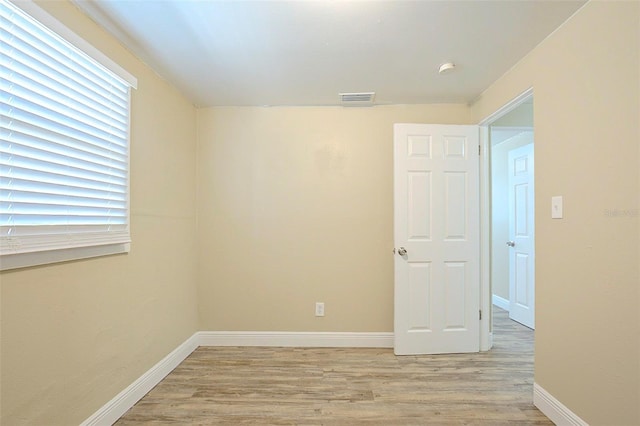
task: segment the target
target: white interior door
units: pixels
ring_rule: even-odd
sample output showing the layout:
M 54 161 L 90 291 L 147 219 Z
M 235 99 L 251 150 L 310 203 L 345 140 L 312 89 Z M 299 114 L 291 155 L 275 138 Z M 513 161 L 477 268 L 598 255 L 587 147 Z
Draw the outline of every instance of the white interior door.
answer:
M 421 124 L 395 124 L 394 129 L 394 237 L 395 241 L 394 350 L 397 355 L 475 352 L 479 350 L 479 132 L 478 126 L 427 125 Z
M 530 328 L 535 328 L 535 301 L 534 224 L 534 157 L 533 144 L 529 144 L 522 147 L 511 150 L 508 155 L 509 221 L 509 239 L 507 243 L 509 247 L 509 312 L 510 318 Z

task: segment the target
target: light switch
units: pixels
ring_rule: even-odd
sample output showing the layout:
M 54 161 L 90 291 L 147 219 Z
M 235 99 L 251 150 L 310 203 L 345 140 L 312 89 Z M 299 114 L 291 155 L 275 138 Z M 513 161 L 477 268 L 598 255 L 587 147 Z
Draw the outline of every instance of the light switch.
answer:
M 563 217 L 563 197 L 561 196 L 552 196 L 551 201 L 551 218 L 554 219 L 562 219 Z

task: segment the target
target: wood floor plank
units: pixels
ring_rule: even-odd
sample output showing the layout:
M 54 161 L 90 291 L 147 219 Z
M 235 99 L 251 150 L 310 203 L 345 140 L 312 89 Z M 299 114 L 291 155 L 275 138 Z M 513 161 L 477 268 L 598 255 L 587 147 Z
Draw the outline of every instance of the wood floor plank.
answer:
M 510 320 L 504 311 L 494 308 L 494 348 L 486 353 L 396 357 L 391 349 L 351 348 L 200 347 L 118 421 L 117 426 L 142 425 L 386 425 L 553 425 L 532 403 L 533 385 L 533 331 Z

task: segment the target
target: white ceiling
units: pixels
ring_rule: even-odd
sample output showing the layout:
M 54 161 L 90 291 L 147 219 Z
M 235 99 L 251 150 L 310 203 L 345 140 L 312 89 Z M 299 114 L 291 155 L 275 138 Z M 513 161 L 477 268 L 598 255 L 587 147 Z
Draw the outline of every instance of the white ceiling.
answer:
M 283 1 L 89 0 L 74 0 L 81 9 L 118 38 L 134 53 L 177 87 L 198 106 L 237 105 L 338 105 L 340 92 L 376 92 L 375 104 L 466 103 L 471 101 L 522 58 L 577 10 L 585 1 L 506 0 L 502 1 L 382 1 L 352 0 Z M 437 69 L 441 63 L 454 61 L 458 67 L 449 74 L 439 75 Z

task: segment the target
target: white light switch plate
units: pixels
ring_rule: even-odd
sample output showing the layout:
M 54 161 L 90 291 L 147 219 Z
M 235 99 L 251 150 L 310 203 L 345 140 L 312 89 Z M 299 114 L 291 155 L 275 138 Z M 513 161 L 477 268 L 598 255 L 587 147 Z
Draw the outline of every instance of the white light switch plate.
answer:
M 561 196 L 553 196 L 551 199 L 551 218 L 554 219 L 562 219 L 563 217 L 563 197 Z

